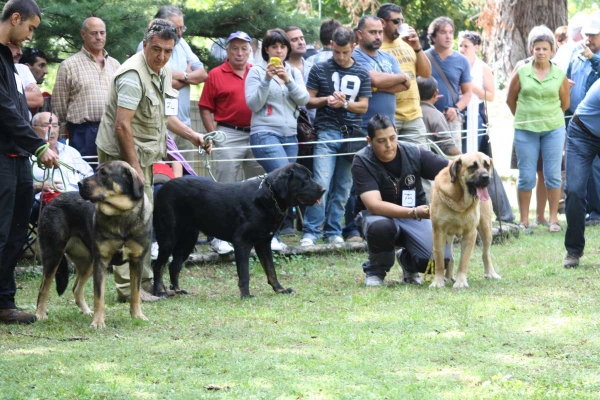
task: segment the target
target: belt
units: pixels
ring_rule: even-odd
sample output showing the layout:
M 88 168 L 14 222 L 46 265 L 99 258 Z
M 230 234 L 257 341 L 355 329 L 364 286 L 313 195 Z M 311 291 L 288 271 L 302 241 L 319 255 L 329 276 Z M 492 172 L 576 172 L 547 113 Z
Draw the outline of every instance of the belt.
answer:
M 236 126 L 221 122 L 217 122 L 218 124 L 218 125 L 231 129 L 246 132 L 250 132 L 250 127 L 242 127 Z
M 574 116 L 572 119 L 575 124 L 582 129 L 585 133 L 594 137 L 596 137 L 585 125 L 579 118 L 578 116 Z

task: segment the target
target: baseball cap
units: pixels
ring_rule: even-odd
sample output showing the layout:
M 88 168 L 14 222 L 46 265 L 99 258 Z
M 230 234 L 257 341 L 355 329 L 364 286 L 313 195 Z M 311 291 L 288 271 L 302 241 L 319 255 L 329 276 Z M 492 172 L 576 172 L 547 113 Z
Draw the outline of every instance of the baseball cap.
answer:
M 242 31 L 237 31 L 235 32 L 230 34 L 228 38 L 227 39 L 227 43 L 228 43 L 234 39 L 238 39 L 246 41 L 250 43 L 252 42 L 252 40 L 248 34 Z
M 580 33 L 584 26 L 586 26 L 588 22 L 588 15 L 582 12 L 577 12 L 569 21 L 568 26 L 568 30 L 567 35 L 571 38 L 576 35 Z
M 600 16 L 596 15 L 594 15 L 589 21 L 587 25 L 582 29 L 582 33 L 588 35 L 596 35 L 600 34 Z

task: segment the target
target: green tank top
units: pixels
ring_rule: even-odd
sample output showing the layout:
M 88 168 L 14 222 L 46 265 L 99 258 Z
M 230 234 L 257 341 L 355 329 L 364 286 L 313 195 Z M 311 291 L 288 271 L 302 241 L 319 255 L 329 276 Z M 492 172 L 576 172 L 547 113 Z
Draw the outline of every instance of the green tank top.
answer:
M 533 61 L 519 68 L 518 73 L 521 88 L 518 94 L 517 104 L 513 128 L 535 132 L 545 132 L 554 130 L 564 125 L 564 114 L 561 108 L 561 103 L 559 95 L 559 91 L 565 77 L 565 73 L 553 64 L 543 81 L 538 80 L 533 69 Z

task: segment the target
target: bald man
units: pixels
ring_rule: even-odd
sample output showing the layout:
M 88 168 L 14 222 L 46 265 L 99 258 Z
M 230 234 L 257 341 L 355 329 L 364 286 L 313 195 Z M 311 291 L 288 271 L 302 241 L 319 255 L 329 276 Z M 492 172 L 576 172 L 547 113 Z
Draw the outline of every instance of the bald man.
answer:
M 111 80 L 120 64 L 117 60 L 109 56 L 105 49 L 106 37 L 106 25 L 101 19 L 94 17 L 89 17 L 82 22 L 81 34 L 83 41 L 83 46 L 81 50 L 61 63 L 58 71 L 52 97 L 52 109 L 66 128 L 70 141 L 70 145 L 79 151 L 82 156 L 97 156 L 97 151 L 95 143 L 99 125 L 104 109 Z M 98 161 L 94 159 L 87 159 L 91 162 Z

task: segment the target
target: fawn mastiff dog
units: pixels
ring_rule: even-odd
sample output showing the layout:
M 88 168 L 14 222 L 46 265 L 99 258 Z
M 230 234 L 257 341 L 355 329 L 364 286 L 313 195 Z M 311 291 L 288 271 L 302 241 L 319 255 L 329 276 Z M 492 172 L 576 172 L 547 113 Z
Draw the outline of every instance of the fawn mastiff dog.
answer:
M 230 183 L 220 183 L 195 177 L 187 177 L 175 179 L 168 182 L 158 191 L 155 201 L 154 226 L 160 253 L 154 265 L 154 295 L 159 296 L 166 296 L 166 289 L 162 280 L 162 273 L 169 256 L 174 256 L 169 268 L 172 289 L 179 293 L 186 293 L 179 286 L 179 275 L 182 265 L 194 248 L 200 231 L 207 235 L 231 242 L 234 248 L 238 279 L 241 297 L 250 297 L 249 286 L 249 261 L 251 249 L 254 247 L 268 280 L 274 291 L 281 293 L 293 293 L 292 289 L 282 287 L 277 278 L 273 261 L 271 242 L 274 233 L 278 230 L 288 208 L 299 204 L 312 205 L 319 201 L 326 190 L 314 181 L 310 172 L 306 167 L 295 163 L 290 163 L 271 172 L 262 178 Z
M 142 263 L 151 243 L 151 227 L 152 206 L 144 192 L 144 186 L 137 172 L 127 162 L 113 161 L 100 165 L 95 174 L 79 182 L 80 191 L 61 194 L 44 208 L 39 225 L 39 239 L 43 269 L 43 278 L 38 297 L 36 316 L 40 319 L 47 319 L 47 300 L 52 281 L 56 274 L 57 292 L 61 295 L 68 285 L 69 273 L 65 255 L 75 266 L 76 279 L 73 290 L 76 303 L 83 314 L 93 315 L 84 298 L 84 285 L 92 274 L 94 278 L 94 306 L 92 328 L 105 328 L 105 283 L 108 264 L 120 265 L 129 260 L 131 283 L 130 313 L 133 318 L 147 319 L 142 313 L 140 302 Z
M 457 277 L 453 287 L 457 289 L 462 288 L 468 288 L 467 275 L 468 263 L 479 231 L 483 245 L 484 276 L 488 278 L 501 279 L 493 268 L 490 251 L 492 240 L 492 207 L 487 188 L 489 184 L 493 166 L 490 158 L 481 152 L 462 154 L 436 176 L 431 192 L 431 219 L 433 230 L 433 251 L 435 263 L 435 275 L 431 287 L 444 287 L 446 282 L 453 279 L 453 272 L 454 260 L 452 246 L 454 236 L 462 236 L 461 245 L 461 255 Z M 444 276 L 444 250 L 446 242 L 450 245 L 451 257 Z

